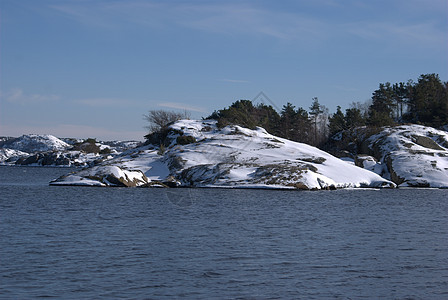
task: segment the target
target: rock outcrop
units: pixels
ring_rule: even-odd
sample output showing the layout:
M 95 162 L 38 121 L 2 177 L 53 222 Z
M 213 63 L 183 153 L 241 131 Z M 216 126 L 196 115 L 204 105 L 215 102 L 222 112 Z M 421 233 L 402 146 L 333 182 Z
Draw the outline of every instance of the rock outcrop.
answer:
M 149 182 L 148 178 L 139 170 L 124 170 L 116 166 L 97 166 L 89 168 L 71 174 L 65 175 L 50 184 L 55 185 L 82 185 L 105 186 L 128 187 L 134 187 L 146 184 Z
M 400 186 L 423 187 L 448 188 L 448 147 L 448 133 L 434 128 L 417 125 L 403 125 L 384 129 L 379 133 L 371 136 L 366 141 L 372 153 L 387 169 L 390 175 L 390 179 Z
M 341 133 L 338 137 L 341 141 L 345 139 L 343 143 L 335 142 L 335 153 L 345 154 L 342 150 L 350 149 L 350 156 L 354 157 L 355 163 L 359 166 L 375 172 L 385 178 L 393 181 L 397 186 L 444 188 L 448 188 L 448 132 L 420 125 L 401 125 L 392 127 L 387 127 L 380 129 L 374 129 L 363 127 Z

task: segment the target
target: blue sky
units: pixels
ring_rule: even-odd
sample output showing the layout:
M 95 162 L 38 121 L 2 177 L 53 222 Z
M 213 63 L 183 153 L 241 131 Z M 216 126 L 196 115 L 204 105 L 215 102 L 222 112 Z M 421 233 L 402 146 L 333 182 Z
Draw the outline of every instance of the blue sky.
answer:
M 418 78 L 420 74 L 437 73 L 443 81 L 448 81 L 448 0 L 374 0 L 230 1 L 74 0 L 0 0 L 0 136 L 16 136 L 29 133 L 47 133 L 62 137 L 94 137 L 100 139 L 141 139 L 145 132 L 143 114 L 152 109 L 188 110 L 193 118 L 200 118 L 239 99 L 252 99 L 262 90 L 279 109 L 286 101 L 308 109 L 314 96 L 333 113 L 337 105 L 347 108 L 352 101 L 367 101 L 380 82 L 399 82 Z

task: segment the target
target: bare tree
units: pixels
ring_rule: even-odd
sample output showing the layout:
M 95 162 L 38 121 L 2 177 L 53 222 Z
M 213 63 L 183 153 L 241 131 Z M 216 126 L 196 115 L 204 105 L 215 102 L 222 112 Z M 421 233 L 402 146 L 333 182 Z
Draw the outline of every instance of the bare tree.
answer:
M 365 118 L 368 118 L 369 108 L 372 104 L 372 100 L 370 99 L 369 99 L 363 102 L 353 102 L 351 103 L 349 108 L 352 109 L 356 109 L 360 111 L 361 115 Z
M 313 143 L 311 143 L 315 146 L 318 145 L 318 130 L 319 116 L 323 113 L 322 106 L 319 102 L 318 99 L 318 97 L 314 97 L 312 98 L 313 102 L 312 105 L 310 107 L 310 112 L 311 118 L 314 124 L 314 136 Z
M 160 110 L 150 110 L 147 114 L 142 117 L 150 124 L 145 128 L 149 129 L 150 133 L 156 132 L 165 127 L 169 124 L 178 120 L 185 119 L 189 119 L 190 115 L 187 111 L 180 113 L 172 111 Z

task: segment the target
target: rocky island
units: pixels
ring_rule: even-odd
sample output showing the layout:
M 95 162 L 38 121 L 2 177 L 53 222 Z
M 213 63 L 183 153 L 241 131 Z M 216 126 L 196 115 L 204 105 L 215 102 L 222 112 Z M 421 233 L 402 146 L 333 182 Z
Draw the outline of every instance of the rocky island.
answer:
M 394 183 L 372 172 L 341 160 L 315 147 L 305 144 L 291 141 L 269 134 L 262 127 L 252 130 L 235 125 L 218 128 L 215 120 L 180 120 L 170 125 L 164 132 L 165 143 L 161 145 L 146 145 L 129 150 L 114 158 L 98 165 L 63 176 L 51 182 L 51 185 L 116 186 L 149 187 L 217 187 L 302 189 L 306 190 L 371 187 L 395 187 Z

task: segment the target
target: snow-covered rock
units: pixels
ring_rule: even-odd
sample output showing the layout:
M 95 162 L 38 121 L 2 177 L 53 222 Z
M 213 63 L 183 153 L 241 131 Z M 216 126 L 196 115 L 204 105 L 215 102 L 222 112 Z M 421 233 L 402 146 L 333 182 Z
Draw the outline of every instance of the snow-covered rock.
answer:
M 148 183 L 147 177 L 139 170 L 124 170 L 117 166 L 96 166 L 94 167 L 85 169 L 74 174 L 70 174 L 63 176 L 58 180 L 51 183 L 53 185 L 76 185 L 99 186 L 106 186 L 133 187 Z
M 192 187 L 219 187 L 315 189 L 370 187 L 390 187 L 395 185 L 374 173 L 343 161 L 314 147 L 280 138 L 269 134 L 262 128 L 252 130 L 238 126 L 228 126 L 218 130 L 216 121 L 208 120 L 199 121 L 189 120 L 181 120 L 171 125 L 166 135 L 165 147 L 146 146 L 126 151 L 121 155 L 98 166 L 73 173 L 55 180 L 50 184 L 91 185 L 115 186 L 119 184 L 108 179 L 111 174 L 122 181 L 132 181 L 136 186 L 161 185 L 176 185 Z
M 141 142 L 137 141 L 106 141 L 104 142 L 100 142 L 100 148 L 103 149 L 107 147 L 117 152 L 122 152 L 129 149 L 137 147 Z
M 99 186 L 125 186 L 129 187 L 140 186 L 152 186 L 150 185 L 164 186 L 163 181 L 167 181 L 170 175 L 169 170 L 163 160 L 163 156 L 159 155 L 157 150 L 150 146 L 145 146 L 139 148 L 131 149 L 112 159 L 104 162 L 100 165 L 88 168 L 65 175 L 51 182 L 50 185 L 76 185 Z
M 382 169 L 374 168 L 374 171 L 393 181 L 400 186 L 448 188 L 448 132 L 428 127 L 417 125 L 402 125 L 400 126 L 384 128 L 380 133 L 372 135 L 364 142 L 364 146 L 379 162 L 382 166 Z
M 357 155 L 354 160 L 356 165 L 360 167 L 376 173 L 380 175 L 382 175 L 383 169 L 383 164 L 382 166 L 375 157 L 368 155 Z
M 31 153 L 51 151 L 60 151 L 65 150 L 71 147 L 69 144 L 54 136 L 50 135 L 44 135 L 30 134 L 28 135 L 24 135 L 20 137 L 15 139 L 11 139 L 5 142 L 2 147 L 5 148 Z
M 48 152 L 40 152 L 23 156 L 16 160 L 11 160 L 11 164 L 12 163 L 16 165 L 27 166 L 54 166 L 77 167 L 83 167 L 96 164 L 105 160 L 110 156 L 105 155 L 101 155 L 96 153 L 87 153 L 80 151 L 50 151 Z
M 5 148 L 0 148 L 0 164 L 5 164 L 9 162 L 9 161 L 13 161 L 14 162 L 23 157 L 25 157 L 29 156 L 29 153 L 17 150 Z
M 69 138 L 61 139 L 55 137 L 51 135 L 38 135 L 32 134 L 30 135 L 24 135 L 18 138 L 6 137 L 0 138 L 0 164 L 5 165 L 50 166 L 89 166 L 111 158 L 130 148 L 134 147 L 140 142 L 134 141 L 125 141 L 97 142 L 92 139 L 82 140 L 84 139 L 73 139 Z

